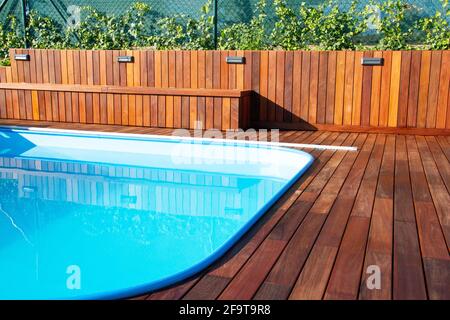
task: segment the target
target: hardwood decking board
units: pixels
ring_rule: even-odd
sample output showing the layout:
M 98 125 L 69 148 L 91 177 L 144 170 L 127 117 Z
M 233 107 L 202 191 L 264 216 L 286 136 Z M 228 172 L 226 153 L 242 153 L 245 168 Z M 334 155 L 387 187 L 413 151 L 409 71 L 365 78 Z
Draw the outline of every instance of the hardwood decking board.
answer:
M 333 268 L 325 294 L 325 299 L 357 299 L 361 275 L 365 271 L 362 270 L 364 259 L 365 251 L 373 209 L 377 182 L 385 144 L 385 136 L 379 135 L 372 150 L 372 153 L 366 166 L 350 216 Z
M 448 248 L 443 231 L 439 223 L 439 219 L 430 192 L 429 187 L 421 160 L 419 149 L 413 136 L 407 136 L 406 141 L 407 145 L 413 196 L 419 239 L 424 267 L 428 296 L 432 299 L 445 299 L 448 295 L 448 290 L 442 289 L 442 283 L 450 283 L 450 260 Z
M 387 138 L 379 173 L 374 202 L 372 215 L 364 261 L 364 265 L 360 283 L 359 295 L 359 299 L 390 299 L 392 290 L 392 242 L 393 220 L 393 196 L 394 174 L 395 146 L 395 136 L 389 135 Z M 369 266 L 379 266 L 381 274 L 381 288 L 377 290 L 369 289 L 367 285 L 368 275 L 367 271 Z
M 447 188 L 447 192 L 450 192 L 450 163 L 439 143 L 436 137 L 425 137 L 426 141 L 436 163 L 438 169 L 441 175 L 442 179 L 445 184 Z
M 421 136 L 417 136 L 416 141 L 420 156 L 422 161 L 423 167 L 428 183 L 428 185 L 440 223 L 447 245 L 448 250 L 450 251 L 450 195 L 445 185 L 439 172 L 438 167 L 427 145 L 425 138 Z M 443 164 L 444 168 L 445 164 Z
M 320 169 L 331 157 L 334 152 L 329 150 L 325 151 L 314 151 L 311 153 L 321 161 L 317 166 L 313 166 L 310 170 L 309 176 L 300 179 L 294 186 L 293 191 L 289 192 L 283 196 L 284 201 L 279 205 L 281 206 L 276 205 L 258 222 L 254 229 L 258 231 L 248 233 L 245 238 L 249 242 L 241 249 L 240 247 L 233 249 L 224 257 L 225 263 L 219 268 L 212 271 L 212 274 L 231 278 L 236 275 L 244 264 L 257 248 L 261 242 L 265 239 L 279 220 L 298 198 Z M 349 135 L 343 134 L 337 135 L 333 134 L 322 142 L 326 143 L 330 143 L 338 145 L 342 144 Z M 312 142 L 319 142 L 321 138 L 316 135 L 317 139 Z M 234 257 L 231 261 L 226 259 L 230 256 Z M 265 220 L 270 216 L 270 221 Z M 312 134 L 307 138 L 311 139 Z M 355 134 L 351 137 L 355 139 Z
M 394 221 L 393 284 L 393 299 L 423 299 L 427 297 L 419 242 L 414 211 L 414 204 L 412 194 L 408 157 L 405 137 L 401 136 L 396 139 L 395 174 L 394 215 Z
M 442 230 L 438 221 L 438 217 L 426 177 L 426 172 L 422 164 L 421 157 L 417 144 L 413 136 L 407 136 L 406 140 L 408 151 L 408 157 L 410 168 L 411 184 L 417 222 L 423 257 L 438 258 L 448 258 L 448 248 Z
M 252 298 L 269 271 L 268 267 L 276 261 L 289 240 L 292 236 L 308 210 L 312 205 L 314 200 L 319 194 L 334 171 L 341 162 L 345 154 L 340 153 L 336 153 L 337 157 L 327 162 L 328 170 L 322 170 L 308 186 L 271 232 L 240 271 L 233 279 L 218 299 L 248 299 Z M 270 255 L 270 259 L 264 263 L 266 269 L 262 269 L 257 273 L 252 272 L 256 265 L 260 265 L 260 261 L 261 257 L 266 256 L 266 252 Z M 247 283 L 244 290 L 240 289 L 243 283 Z M 262 247 L 261 246 L 267 242 L 266 246 Z
M 318 233 L 343 183 L 346 177 L 345 172 L 349 173 L 350 167 L 341 165 L 329 180 L 320 195 L 309 210 L 308 214 L 297 230 L 268 276 L 254 297 L 257 299 L 287 299 L 294 283 L 303 264 L 306 259 Z
M 306 260 L 327 215 L 330 210 L 351 167 L 342 164 L 329 180 L 327 184 L 317 199 L 309 210 L 307 215 L 291 239 L 269 275 L 255 296 L 256 299 L 286 299 L 289 295 L 293 285 L 303 265 Z
M 357 153 L 350 153 L 346 156 L 345 165 L 352 167 L 352 169 L 346 178 L 344 183 L 323 227 L 309 256 L 317 256 L 311 260 L 308 259 L 297 280 L 289 298 L 292 299 L 302 299 L 309 298 L 318 299 L 322 298 L 325 292 L 332 269 L 347 222 L 348 217 L 350 214 L 356 194 L 375 141 L 375 135 L 360 135 L 363 139 L 359 142 L 361 150 Z M 314 266 L 310 263 L 315 260 Z M 313 279 L 318 280 L 313 282 Z
M 371 135 L 364 148 L 354 152 L 326 150 L 308 150 L 316 159 L 306 174 L 289 189 L 249 231 L 246 235 L 221 258 L 208 268 L 193 277 L 165 289 L 141 295 L 136 299 L 181 299 L 254 298 L 258 299 L 303 298 L 402 299 L 448 299 L 450 278 L 449 250 L 444 233 L 448 214 L 445 204 L 449 195 L 450 139 L 444 136 L 410 136 L 387 134 L 385 143 L 380 143 L 381 134 L 374 143 Z M 162 129 L 109 125 L 10 120 L 0 120 L 0 125 L 11 125 L 111 132 L 171 135 L 171 129 Z M 366 134 L 317 131 L 279 131 L 279 140 L 284 142 L 347 145 L 358 137 L 361 144 Z M 381 270 L 382 290 L 368 290 L 365 282 L 367 278 L 365 271 L 369 265 L 378 265 Z M 73 195 L 83 201 L 88 201 L 91 197 L 82 185 L 71 184 L 70 188 L 80 188 L 80 192 Z M 86 173 L 87 168 L 78 165 L 74 172 Z M 261 138 L 270 140 L 270 132 L 261 131 Z M 115 199 L 101 199 L 114 206 Z M 335 161 L 339 154 L 346 154 L 340 162 Z M 295 296 L 299 283 L 303 292 Z M 354 261 L 343 265 L 338 260 Z M 380 148 L 384 148 L 380 164 Z M 350 272 L 342 277 L 342 269 Z M 136 171 L 135 177 L 143 174 Z M 366 147 L 373 143 L 373 149 Z
M 215 275 L 220 277 L 224 277 L 231 278 L 229 275 L 231 271 L 232 274 L 236 274 L 240 267 L 235 263 L 228 261 L 229 257 L 233 256 L 233 260 L 235 261 L 237 260 L 239 265 L 239 261 L 245 261 L 246 257 L 245 253 L 243 251 L 239 251 L 240 247 L 235 248 L 229 251 L 221 260 L 225 261 L 225 264 L 221 267 L 222 271 L 212 270 L 209 274 Z M 254 236 L 256 231 L 251 231 L 244 236 L 245 239 L 251 239 L 251 242 L 256 242 L 260 238 Z M 263 224 L 266 218 L 263 217 L 260 221 L 258 221 L 253 230 L 257 230 L 259 231 L 255 234 L 260 235 L 263 230 L 258 230 L 258 227 L 258 226 Z M 193 286 L 200 280 L 196 278 L 196 281 L 190 281 L 191 286 L 188 288 L 184 288 L 183 293 L 190 289 L 190 287 L 194 287 L 192 290 L 198 290 L 198 287 Z M 246 246 L 246 248 L 251 248 L 248 250 L 254 250 L 257 246 L 257 244 L 253 246 Z M 238 256 L 239 255 L 245 257 L 241 259 L 237 257 L 234 257 L 234 253 L 239 252 Z M 321 135 L 316 135 L 319 140 Z M 270 210 L 275 210 L 276 206 L 273 208 Z M 289 195 L 285 195 L 282 197 L 286 197 Z M 218 294 L 214 297 L 217 298 Z M 224 284 L 223 289 L 226 284 Z M 222 270 L 225 269 L 225 271 Z M 198 285 L 201 286 L 201 284 Z

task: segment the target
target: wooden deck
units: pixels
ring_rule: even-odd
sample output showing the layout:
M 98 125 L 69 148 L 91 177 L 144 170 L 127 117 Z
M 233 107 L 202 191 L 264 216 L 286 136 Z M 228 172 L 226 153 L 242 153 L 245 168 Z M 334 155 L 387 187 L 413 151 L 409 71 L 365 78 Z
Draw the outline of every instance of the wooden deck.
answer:
M 308 150 L 316 159 L 313 165 L 302 177 L 227 254 L 206 271 L 171 288 L 137 297 L 137 299 L 450 299 L 450 136 L 423 136 L 312 131 L 282 131 L 280 140 L 286 142 L 355 146 L 359 151 Z M 171 129 L 157 129 L 92 125 L 58 124 L 1 120 L 0 125 L 21 125 L 134 133 L 171 134 Z M 377 265 L 381 272 L 381 289 L 369 290 L 366 285 L 367 267 Z

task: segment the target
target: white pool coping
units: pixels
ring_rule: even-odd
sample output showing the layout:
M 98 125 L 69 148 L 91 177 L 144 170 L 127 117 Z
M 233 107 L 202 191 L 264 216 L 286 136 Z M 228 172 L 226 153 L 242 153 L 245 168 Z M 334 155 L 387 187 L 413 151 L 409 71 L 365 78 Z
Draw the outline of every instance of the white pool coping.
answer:
M 35 132 L 50 133 L 79 134 L 94 136 L 100 135 L 103 136 L 115 137 L 146 138 L 160 138 L 162 137 L 176 141 L 180 141 L 195 140 L 220 143 L 220 142 L 227 143 L 231 141 L 249 145 L 254 145 L 280 147 L 326 150 L 341 151 L 351 151 L 353 152 L 358 150 L 358 148 L 354 146 L 343 146 L 329 145 L 313 144 L 297 143 L 283 142 L 263 141 L 231 139 L 209 138 L 190 136 L 188 137 L 180 136 L 148 134 L 124 133 L 95 131 L 80 130 L 64 129 L 49 128 L 31 127 L 11 126 L 1 125 L 0 128 L 3 127 L 13 129 L 27 130 Z

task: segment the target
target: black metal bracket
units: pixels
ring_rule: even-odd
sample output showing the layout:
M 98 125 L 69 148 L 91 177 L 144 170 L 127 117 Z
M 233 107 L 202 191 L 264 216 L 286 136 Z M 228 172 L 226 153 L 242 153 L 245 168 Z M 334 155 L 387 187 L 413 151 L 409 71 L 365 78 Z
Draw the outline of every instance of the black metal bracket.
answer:
M 371 58 L 363 57 L 361 60 L 361 64 L 365 66 L 383 66 L 384 64 L 384 59 L 382 58 Z

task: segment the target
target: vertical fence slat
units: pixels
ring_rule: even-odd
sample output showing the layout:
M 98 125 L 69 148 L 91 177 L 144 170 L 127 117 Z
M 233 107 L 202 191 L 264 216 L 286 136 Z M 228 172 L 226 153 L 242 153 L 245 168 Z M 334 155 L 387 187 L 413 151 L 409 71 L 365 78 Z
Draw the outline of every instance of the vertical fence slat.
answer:
M 63 55 L 64 51 L 59 50 L 55 50 L 55 64 L 57 69 L 56 70 L 56 82 L 60 84 L 63 83 L 63 76 L 62 65 Z M 65 122 L 65 110 L 66 110 L 64 93 L 63 92 L 59 92 L 57 93 L 58 105 L 58 120 L 62 122 Z
M 361 109 L 361 126 L 370 126 L 370 115 L 371 97 L 372 81 L 372 77 L 373 67 L 363 68 L 362 83 Z M 373 57 L 372 52 L 364 52 L 364 56 Z
M 219 131 L 222 127 L 222 115 L 223 99 L 220 97 L 214 97 L 213 108 L 213 128 L 215 129 L 219 129 Z
M 141 95 L 135 95 L 135 125 L 138 126 L 142 126 L 143 122 L 143 96 Z M 141 72 L 141 56 L 139 51 L 134 51 L 136 52 L 135 57 L 135 63 L 133 63 L 134 71 L 133 69 L 134 79 L 134 86 L 140 86 L 142 85 L 141 80 L 142 79 Z
M 277 72 L 276 68 L 277 60 L 276 51 L 269 51 L 268 70 L 268 102 L 267 109 L 268 107 L 267 118 L 268 121 L 276 121 L 276 80 Z
M 293 52 L 286 52 L 285 63 L 285 68 L 284 91 L 284 115 L 282 121 L 288 122 L 292 122 L 292 112 L 293 90 L 293 72 L 294 56 Z
M 449 86 L 450 80 L 450 51 L 446 51 L 442 53 L 441 74 L 439 85 L 439 90 L 437 112 L 436 127 L 442 129 L 446 127 L 446 120 L 450 113 L 449 106 L 449 94 L 450 90 Z
M 317 123 L 321 124 L 325 124 L 326 107 L 327 89 L 328 65 L 328 52 L 319 52 L 319 68 L 318 91 L 317 114 Z
M 419 51 L 414 51 L 411 55 L 411 62 L 409 83 L 408 98 L 408 108 L 407 127 L 416 127 L 417 123 L 417 114 L 419 106 L 418 107 L 419 97 L 419 91 L 420 71 L 421 67 L 420 65 L 422 57 L 422 53 Z
M 12 101 L 11 109 L 12 119 L 18 119 L 20 118 L 19 111 L 19 101 L 18 92 L 17 90 L 13 90 L 12 92 L 11 90 L 11 98 L 12 96 L 11 103 Z M 15 59 L 11 59 L 11 65 L 8 71 L 9 75 L 10 75 L 9 79 L 11 79 L 7 82 L 18 82 L 18 71 L 17 62 Z M 13 57 L 16 52 L 15 48 L 9 50 L 10 57 Z
M 86 68 L 87 64 L 86 57 L 86 52 L 85 50 L 81 50 L 80 52 L 79 50 L 80 60 L 80 67 L 79 65 L 80 73 L 80 84 L 85 85 L 87 84 L 87 77 Z M 86 94 L 84 93 L 79 93 L 79 115 L 80 119 L 79 119 L 81 123 L 86 123 Z
M 2 119 L 6 119 L 7 117 L 7 111 L 6 90 L 2 90 L 4 89 L 0 90 L 0 118 Z M 0 67 L 0 83 L 5 83 L 6 81 L 6 68 L 8 67 Z
M 24 95 L 25 93 L 25 98 L 26 118 L 28 120 L 33 120 L 33 112 L 32 99 L 32 95 L 30 90 L 25 90 Z M 25 63 L 23 67 L 24 69 L 24 82 L 28 83 L 32 82 L 31 77 L 30 68 L 33 63 L 30 61 L 26 63 Z M 25 53 L 30 54 L 30 50 L 26 50 Z M 56 65 L 56 67 L 59 67 L 59 71 L 60 69 L 59 65 Z M 57 51 L 58 53 L 59 55 L 59 51 Z
M 293 87 L 292 110 L 291 121 L 295 123 L 300 121 L 301 117 L 301 88 L 302 66 L 302 51 L 295 51 L 293 61 Z
M 12 92 L 12 102 L 13 118 L 15 119 L 19 119 L 21 118 L 21 114 L 25 113 L 21 110 L 23 106 L 23 105 L 20 100 L 19 95 L 19 91 L 15 90 L 13 91 Z M 15 59 L 11 59 L 11 68 L 12 82 L 19 82 L 19 63 Z M 15 54 L 19 52 L 15 49 L 11 49 L 9 52 L 11 57 L 14 57 L 14 53 Z M 48 73 L 48 69 L 47 67 L 47 71 Z
M 213 51 L 213 88 L 217 88 L 216 89 L 220 88 L 221 84 L 221 77 L 220 70 L 221 72 L 220 64 L 221 56 L 220 51 Z M 221 129 L 222 125 L 222 99 L 220 98 L 214 98 L 213 109 L 213 127 L 217 129 Z
M 147 83 L 149 87 L 154 87 L 155 85 L 155 52 L 153 51 L 147 51 Z
M 174 60 L 175 65 L 169 65 L 169 72 L 172 72 L 176 79 L 172 80 L 173 86 L 180 88 L 184 87 L 183 80 L 184 82 L 184 74 L 187 72 L 184 68 L 184 61 L 183 54 L 180 50 L 173 55 L 175 56 L 170 59 Z M 173 127 L 178 128 L 182 127 L 182 118 L 188 116 L 182 113 L 182 108 L 181 97 L 173 97 Z M 171 101 L 167 101 L 170 103 L 167 105 L 170 105 Z
M 310 77 L 309 99 L 309 103 L 308 122 L 311 123 L 317 123 L 317 114 L 318 92 L 318 87 L 319 65 L 319 52 L 314 50 L 311 54 Z
M 34 53 L 35 57 L 36 77 L 36 82 L 38 83 L 42 83 L 43 81 L 42 61 L 41 57 L 41 50 L 35 50 Z M 39 120 L 45 120 L 45 96 L 43 91 L 39 91 L 37 94 L 38 96 Z M 73 65 L 70 69 L 68 66 L 68 72 L 72 70 L 73 70 Z
M 244 65 L 240 64 L 239 64 L 237 65 L 236 66 L 236 88 L 241 90 L 244 89 Z M 240 50 L 236 52 L 237 57 L 238 56 L 242 56 L 244 55 L 244 51 Z
M 165 127 L 172 128 L 174 127 L 174 97 L 172 96 L 166 96 L 165 105 L 166 103 L 166 114 Z
M 150 125 L 153 127 L 157 127 L 158 123 L 158 100 L 156 96 L 152 95 L 151 97 L 150 95 L 150 115 L 151 113 L 150 120 Z
M 113 121 L 115 125 L 122 125 L 122 100 L 120 94 L 114 94 L 113 115 Z M 119 86 L 121 85 L 121 77 L 120 72 L 121 64 L 118 62 L 119 52 L 120 51 L 114 50 L 112 56 L 112 61 L 113 67 L 112 65 L 113 75 L 113 84 Z M 87 96 L 87 110 L 88 122 L 93 120 L 91 115 L 92 111 L 92 104 L 90 107 L 88 104 L 88 100 L 91 99 L 92 101 L 92 96 Z M 88 68 L 88 73 L 92 73 L 92 67 Z
M 12 90 L 6 90 L 5 94 L 6 100 L 6 108 L 7 118 L 9 119 L 13 119 L 13 115 L 12 96 Z M 12 82 L 12 74 L 11 67 L 5 69 L 7 70 L 5 71 L 6 75 L 6 82 Z
M 346 55 L 344 51 L 338 51 L 337 54 L 336 77 L 336 81 L 335 84 L 336 88 L 335 95 L 335 99 L 334 124 L 339 125 L 343 125 L 343 115 L 344 99 L 345 81 L 345 77 Z
M 132 126 L 136 125 L 136 95 L 128 95 L 128 124 Z M 127 71 L 127 85 L 130 86 L 134 86 L 135 76 L 135 65 L 134 63 L 132 64 L 128 64 L 126 65 Z M 131 50 L 127 50 L 126 54 L 128 55 L 132 55 L 132 51 Z M 162 73 L 166 75 L 167 78 L 167 70 L 164 70 L 166 71 Z M 167 87 L 167 84 L 164 86 Z
M 196 51 L 191 51 L 186 57 L 190 59 L 190 87 L 194 88 L 198 88 L 198 52 Z M 189 121 L 190 125 L 189 126 L 191 129 L 195 129 L 196 122 L 197 120 L 197 116 L 198 98 L 193 96 L 190 100 L 189 113 Z
M 301 90 L 301 119 L 307 122 L 309 118 L 308 119 L 309 111 L 309 101 L 310 79 L 311 56 L 311 52 L 304 51 L 302 55 L 302 67 Z
M 206 89 L 213 89 L 213 51 L 206 51 L 205 58 L 205 73 Z M 212 128 L 214 121 L 214 99 L 211 97 L 206 97 L 205 121 L 205 128 Z
M 221 51 L 220 62 L 220 88 L 223 89 L 228 89 L 229 83 L 229 69 L 228 65 L 226 61 L 226 58 L 228 54 L 227 51 Z M 197 50 L 191 53 L 193 53 L 197 54 Z
M 99 74 L 100 84 L 102 85 L 106 85 L 107 83 L 107 79 L 106 64 L 107 62 L 106 51 L 100 51 L 99 54 Z M 103 124 L 107 124 L 108 121 L 107 116 L 107 95 L 103 93 L 101 95 L 100 93 L 99 106 L 99 123 Z M 127 85 L 132 85 L 132 83 L 129 83 L 127 78 Z M 128 71 L 128 66 L 127 68 L 127 73 Z M 127 120 L 127 124 L 129 123 Z
M 68 57 L 69 55 L 69 51 L 62 51 L 61 54 L 61 60 L 62 78 L 61 80 L 63 84 L 69 84 L 69 72 L 70 70 Z M 71 98 L 71 94 L 66 92 L 63 97 L 65 109 L 61 112 L 64 116 L 64 121 L 69 122 L 73 121 L 72 120 L 72 113 Z M 37 60 L 36 62 L 36 70 L 37 68 Z M 96 66 L 98 66 L 98 60 Z
M 431 57 L 430 77 L 428 93 L 428 106 L 426 124 L 426 128 L 436 128 L 436 117 L 438 98 L 440 75 L 440 68 L 441 64 L 442 52 L 438 51 L 433 51 Z
M 361 63 L 361 59 L 365 56 L 364 52 L 359 51 L 355 53 L 354 70 L 353 94 L 352 111 L 352 122 L 351 120 L 352 125 L 360 125 L 361 123 L 362 104 L 363 84 L 364 69 Z M 368 93 L 371 93 L 372 88 L 370 86 Z
M 220 88 L 223 89 L 227 89 L 229 85 L 229 68 L 227 63 L 226 62 L 227 52 L 222 50 L 220 58 Z M 229 128 L 230 124 L 230 109 L 231 103 L 229 99 L 224 99 L 222 103 L 223 104 L 222 109 L 222 113 L 221 117 L 222 123 L 222 128 L 224 127 Z
M 402 56 L 401 52 L 395 51 L 392 55 L 391 83 L 390 88 L 389 110 L 388 117 L 388 127 L 396 127 L 398 118 L 398 110 L 400 94 L 400 77 Z
M 255 121 L 275 125 L 303 128 L 302 120 L 313 124 L 415 128 L 435 128 L 444 129 L 449 127 L 449 64 L 448 51 L 336 51 L 200 51 L 102 50 L 96 51 L 74 50 L 35 50 L 11 49 L 9 53 L 30 53 L 31 61 L 11 61 L 12 67 L 4 69 L 6 81 L 14 82 L 83 85 L 126 86 L 254 90 L 252 98 L 234 98 L 161 95 L 100 93 L 80 91 L 62 92 L 35 90 L 3 90 L 1 99 L 6 100 L 2 118 L 40 120 L 82 123 L 94 123 L 185 128 L 194 128 L 197 120 L 202 121 L 204 128 L 224 128 L 234 125 L 245 126 Z M 361 60 L 364 56 L 384 57 L 384 66 L 361 66 Z M 226 56 L 245 56 L 246 63 L 239 65 L 226 63 Z M 134 64 L 117 63 L 118 55 L 134 55 Z
M 250 121 L 253 123 L 259 119 L 259 99 L 257 99 L 260 92 L 260 51 L 251 51 L 252 61 L 252 67 L 251 71 L 252 75 L 252 83 L 251 88 L 253 92 L 251 99 L 250 112 Z
M 408 98 L 408 104 L 407 127 L 416 127 L 417 123 L 418 102 L 419 94 L 419 88 L 421 56 L 421 51 L 413 51 L 411 55 L 410 79 L 409 83 Z
M 419 84 L 419 100 L 418 104 L 417 125 L 418 128 L 425 128 L 426 124 L 427 115 L 428 95 L 429 84 L 430 78 L 431 56 L 431 51 L 422 51 L 421 68 Z
M 383 66 L 373 66 L 372 77 L 371 99 L 370 112 L 370 126 L 378 126 L 379 120 L 380 105 L 381 95 L 381 83 Z M 382 52 L 377 51 L 373 53 L 374 57 L 378 58 L 382 58 Z
M 224 98 L 222 104 L 222 130 L 225 130 L 230 128 L 230 124 L 231 106 L 231 99 L 229 98 Z
M 178 87 L 176 88 L 182 87 L 183 77 L 183 59 L 182 52 L 178 50 L 177 51 L 171 50 L 169 51 L 168 52 L 168 79 L 169 85 L 167 86 L 173 88 Z
M 327 87 L 326 110 L 326 114 L 325 116 L 326 120 L 326 124 L 330 124 L 330 125 L 334 124 L 334 114 L 335 102 L 336 80 L 336 75 L 337 53 L 334 51 L 328 53 L 328 66 Z
M 100 83 L 100 68 L 99 64 L 100 60 L 100 55 L 98 51 L 94 51 L 92 52 L 93 60 L 93 71 L 92 69 L 93 77 L 93 84 L 95 85 L 99 85 Z M 94 94 L 93 95 L 93 123 L 97 124 L 100 123 L 100 94 L 96 93 Z M 121 70 L 121 77 L 122 75 L 122 68 Z M 121 86 L 122 84 L 122 78 L 121 80 Z
M 205 88 L 206 86 L 206 58 L 205 51 L 198 51 L 198 88 Z M 202 128 L 205 128 L 205 124 L 206 118 L 205 120 L 206 104 L 206 98 L 204 97 L 200 97 L 197 102 L 198 102 L 197 111 L 197 119 L 200 123 Z
M 268 101 L 267 96 L 268 98 L 268 79 L 269 71 L 268 73 L 269 61 L 269 56 L 267 51 L 261 51 L 260 68 L 260 82 L 259 80 L 260 93 L 258 97 L 259 99 L 259 110 L 260 108 L 259 116 L 259 120 L 263 122 L 267 120 Z
M 398 110 L 398 116 L 397 127 L 406 127 L 407 123 L 407 116 L 408 100 L 407 98 L 409 94 L 410 73 L 411 65 L 411 51 L 402 51 L 402 57 L 400 75 L 400 94 Z
M 344 125 L 351 125 L 352 121 L 353 94 L 353 86 L 355 58 L 355 52 L 351 51 L 347 51 L 349 52 L 345 52 L 346 57 L 345 68 L 344 91 L 344 97 L 343 114 L 342 116 Z
M 285 51 L 276 51 L 276 80 L 275 103 L 275 122 L 279 122 L 283 121 L 284 98 L 285 76 Z
M 36 61 L 35 50 L 33 49 L 28 50 L 29 53 L 31 58 L 30 59 L 28 68 L 30 75 L 30 81 L 31 83 L 35 83 L 37 82 L 36 65 Z M 62 69 L 62 60 L 63 56 L 65 59 L 65 51 L 60 51 L 61 59 L 61 71 Z M 65 69 L 64 71 L 67 75 L 67 67 L 68 66 L 64 65 Z M 62 77 L 61 82 L 62 84 L 64 79 Z M 67 83 L 67 82 L 68 81 L 64 82 Z
M 229 78 L 228 76 L 229 81 L 228 88 L 231 89 L 235 89 L 237 88 L 236 83 L 237 78 L 236 65 L 232 64 L 231 64 L 227 66 L 229 67 L 228 68 Z M 229 50 L 228 53 L 229 56 L 234 56 L 237 54 L 236 51 Z
M 28 113 L 27 108 L 28 110 L 27 101 L 25 95 L 25 91 L 21 89 L 18 93 L 19 101 L 19 111 L 20 119 L 28 119 Z M 27 62 L 21 61 L 17 61 L 18 78 L 18 82 L 26 82 L 25 79 L 25 63 L 28 64 Z M 17 53 L 27 53 L 25 52 L 27 51 L 19 49 L 21 50 L 17 50 Z
M 182 101 L 181 96 L 176 96 L 175 95 L 173 104 L 174 104 L 173 108 L 174 118 L 174 127 L 177 128 L 181 128 L 182 126 L 182 119 L 183 115 L 185 117 L 187 116 L 183 114 L 182 107 Z
M 239 127 L 239 98 L 231 98 L 231 103 L 230 119 L 231 126 L 230 124 L 231 129 L 238 129 Z
M 379 127 L 387 127 L 388 123 L 389 106 L 390 92 L 391 72 L 392 56 L 392 51 L 383 52 L 384 65 L 382 69 L 381 82 L 380 100 L 379 123 Z
M 50 121 L 55 120 L 55 108 L 56 110 L 55 101 L 56 103 L 55 98 L 54 92 L 50 92 L 46 93 L 46 107 L 48 107 L 46 110 L 46 117 L 47 121 Z M 49 83 L 54 84 L 55 82 L 54 57 L 53 50 L 46 50 L 46 58 L 48 74 L 47 78 L 48 77 L 46 82 Z

